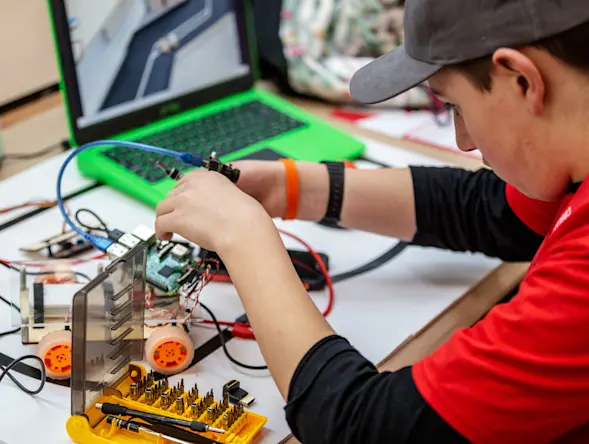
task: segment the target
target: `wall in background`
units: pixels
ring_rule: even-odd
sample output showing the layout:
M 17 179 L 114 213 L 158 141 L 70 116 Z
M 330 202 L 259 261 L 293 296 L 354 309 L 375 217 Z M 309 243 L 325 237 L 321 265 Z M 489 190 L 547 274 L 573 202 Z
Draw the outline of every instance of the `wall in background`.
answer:
M 58 79 L 57 66 L 55 57 L 46 1 L 38 0 L 1 0 L 0 5 L 0 47 L 0 59 L 2 68 L 0 72 L 0 106 L 56 83 Z

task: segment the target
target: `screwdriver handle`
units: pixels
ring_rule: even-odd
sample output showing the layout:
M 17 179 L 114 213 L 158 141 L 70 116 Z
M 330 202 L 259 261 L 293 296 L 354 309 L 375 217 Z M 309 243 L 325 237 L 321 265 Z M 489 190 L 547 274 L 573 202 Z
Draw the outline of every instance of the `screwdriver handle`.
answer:
M 140 430 L 139 426 L 137 424 L 131 423 L 129 421 L 114 417 L 109 415 L 107 418 L 107 423 L 112 425 L 113 421 L 119 428 L 121 428 L 138 433 Z
M 128 410 L 126 407 L 116 404 L 109 403 L 106 403 L 102 404 L 97 404 L 96 407 L 101 409 L 102 413 L 109 415 L 125 416 L 126 415 Z
M 96 404 L 96 407 L 100 409 L 104 414 L 122 416 L 133 416 L 148 421 L 156 421 L 176 426 L 187 427 L 196 432 L 205 432 L 210 430 L 225 433 L 220 429 L 214 429 L 214 430 L 205 423 L 198 421 L 191 421 L 173 418 L 168 416 L 160 415 L 129 409 L 121 405 L 109 403 L 104 403 L 102 404 Z

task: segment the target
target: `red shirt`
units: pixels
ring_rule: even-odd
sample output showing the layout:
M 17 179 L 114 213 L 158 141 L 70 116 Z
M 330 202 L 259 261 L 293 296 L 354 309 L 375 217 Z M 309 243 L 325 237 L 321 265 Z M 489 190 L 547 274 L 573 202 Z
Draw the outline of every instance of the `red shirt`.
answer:
M 528 199 L 509 185 L 506 190 L 509 204 L 517 216 L 531 229 L 546 236 L 514 298 L 509 303 L 497 305 L 475 326 L 457 331 L 448 342 L 413 367 L 413 377 L 422 396 L 439 415 L 467 439 L 475 443 L 535 443 L 550 442 L 575 429 L 576 441 L 571 435 L 561 442 L 589 442 L 589 428 L 581 427 L 589 422 L 589 179 L 573 194 L 567 195 L 562 202 L 548 204 Z

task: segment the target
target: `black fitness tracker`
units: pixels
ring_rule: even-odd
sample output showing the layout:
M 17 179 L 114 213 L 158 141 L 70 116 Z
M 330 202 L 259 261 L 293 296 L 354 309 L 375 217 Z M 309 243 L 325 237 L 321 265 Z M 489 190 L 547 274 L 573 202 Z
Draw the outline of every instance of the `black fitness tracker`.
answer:
M 345 166 L 343 162 L 322 162 L 327 168 L 329 180 L 329 198 L 326 213 L 320 223 L 327 226 L 338 227 L 341 215 L 342 206 L 343 202 L 344 190 Z

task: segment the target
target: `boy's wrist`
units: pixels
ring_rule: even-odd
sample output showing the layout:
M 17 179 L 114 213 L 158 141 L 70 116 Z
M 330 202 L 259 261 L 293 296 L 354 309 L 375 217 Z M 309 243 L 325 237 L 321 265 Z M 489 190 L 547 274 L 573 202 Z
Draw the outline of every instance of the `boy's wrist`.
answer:
M 237 261 L 245 256 L 250 255 L 250 259 L 255 252 L 275 237 L 276 227 L 272 219 L 264 209 L 260 206 L 257 210 L 253 209 L 247 214 L 241 214 L 235 228 L 232 232 L 222 236 L 222 240 L 217 247 L 216 251 L 224 262 L 233 258 Z
M 319 221 L 324 217 L 329 199 L 329 179 L 327 170 L 325 165 L 311 162 L 295 162 L 298 181 L 298 197 L 296 207 L 296 219 L 312 221 Z M 285 190 L 283 196 L 285 204 L 285 213 L 282 217 L 286 216 L 286 209 L 288 204 Z

